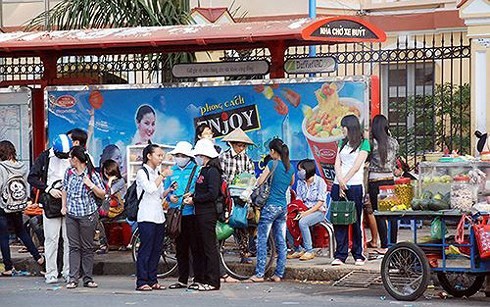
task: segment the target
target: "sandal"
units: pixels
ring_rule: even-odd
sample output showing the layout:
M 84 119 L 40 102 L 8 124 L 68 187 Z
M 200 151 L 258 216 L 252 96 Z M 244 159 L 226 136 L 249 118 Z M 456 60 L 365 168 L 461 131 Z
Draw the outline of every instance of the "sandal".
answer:
M 140 286 L 135 289 L 137 291 L 151 291 L 153 290 L 152 287 L 146 284 L 141 286 Z
M 366 247 L 369 248 L 378 248 L 378 245 L 377 244 L 373 244 L 373 243 L 372 241 L 368 241 L 367 243 L 366 241 Z
M 74 282 L 69 282 L 66 286 L 67 289 L 74 289 L 78 287 L 78 284 Z
M 244 282 L 249 283 L 261 283 L 265 281 L 263 277 L 258 277 L 255 275 L 245 280 L 244 281 Z
M 153 285 L 150 287 L 154 290 L 165 290 L 166 288 L 166 287 L 161 285 L 157 283 Z
M 0 273 L 2 275 L 0 276 L 7 277 L 12 277 L 13 275 L 13 270 L 7 270 L 9 271 L 4 271 Z
M 27 253 L 28 251 L 27 247 L 21 247 L 18 251 L 18 253 Z
M 269 279 L 268 277 L 268 281 L 275 282 L 281 282 L 282 279 L 276 275 L 271 276 Z
M 239 280 L 233 277 L 228 275 L 229 274 L 226 274 L 221 277 L 221 282 L 226 283 L 236 283 L 240 282 Z
M 181 282 L 177 282 L 168 286 L 169 289 L 181 289 L 188 288 L 187 284 L 185 284 Z M 189 289 L 191 289 L 190 287 L 189 285 Z
M 201 291 L 211 291 L 218 290 L 218 288 L 208 284 L 200 284 L 198 290 Z
M 188 286 L 188 289 L 193 290 L 199 290 L 200 283 L 194 282 Z
M 93 281 L 91 281 L 84 283 L 84 285 L 83 286 L 87 288 L 98 288 L 98 284 Z

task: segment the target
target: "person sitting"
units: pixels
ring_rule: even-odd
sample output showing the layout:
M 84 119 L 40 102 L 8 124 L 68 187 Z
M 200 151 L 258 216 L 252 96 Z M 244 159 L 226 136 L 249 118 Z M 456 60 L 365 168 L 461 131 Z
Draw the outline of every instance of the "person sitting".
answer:
M 301 231 L 302 239 L 302 246 L 299 246 L 294 253 L 288 256 L 288 259 L 293 259 L 298 258 L 303 261 L 306 261 L 315 258 L 315 254 L 313 251 L 312 238 L 310 230 L 310 227 L 325 220 L 327 210 L 326 209 L 327 186 L 324 180 L 320 176 L 316 175 L 315 161 L 308 159 L 306 159 L 299 162 L 297 175 L 299 179 L 296 190 L 296 198 L 304 203 L 307 210 L 302 211 L 300 210 L 295 219 L 298 220 L 299 227 Z

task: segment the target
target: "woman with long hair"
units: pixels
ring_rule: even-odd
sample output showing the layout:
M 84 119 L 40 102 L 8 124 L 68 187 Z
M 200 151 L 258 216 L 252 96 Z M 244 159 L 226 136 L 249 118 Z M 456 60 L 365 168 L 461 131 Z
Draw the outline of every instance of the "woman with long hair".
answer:
M 389 131 L 389 123 L 386 117 L 382 115 L 377 115 L 372 119 L 371 132 L 371 143 L 372 149 L 370 157 L 369 178 L 368 188 L 370 199 L 374 211 L 378 209 L 378 203 L 377 196 L 379 192 L 379 186 L 394 185 L 394 172 L 397 168 L 396 162 L 399 146 L 397 140 L 392 137 Z M 386 249 L 388 245 L 386 220 L 376 216 L 376 222 L 379 234 L 380 241 L 382 249 Z M 397 228 L 395 222 L 391 229 L 391 242 L 395 244 L 397 235 Z M 373 238 L 373 246 L 377 245 L 377 238 Z
M 199 283 L 195 289 L 202 291 L 220 290 L 220 266 L 216 234 L 215 230 L 218 217 L 216 202 L 220 192 L 222 180 L 222 171 L 218 153 L 215 148 L 211 140 L 204 138 L 197 142 L 192 153 L 194 156 L 197 165 L 202 166 L 195 184 L 195 188 L 194 193 L 186 193 L 184 196 L 184 204 L 194 206 L 198 232 L 197 233 L 198 244 L 201 249 L 201 259 L 192 259 L 198 262 L 197 266 L 201 267 L 203 273 L 202 280 L 196 281 Z
M 138 145 L 142 145 L 151 144 L 151 139 L 155 133 L 156 127 L 155 129 L 156 121 L 156 112 L 150 105 L 144 104 L 138 108 L 136 112 L 135 119 L 137 130 L 132 140 L 132 144 Z
M 93 281 L 94 246 L 93 241 L 98 220 L 98 210 L 96 198 L 105 198 L 106 191 L 99 175 L 94 169 L 89 156 L 85 149 L 80 146 L 74 146 L 70 151 L 69 156 L 71 167 L 66 170 L 63 182 L 64 189 L 62 193 L 62 214 L 67 216 L 66 222 L 69 245 L 69 280 L 67 286 L 68 290 L 76 288 L 80 277 L 83 277 L 83 287 L 96 288 L 99 286 Z
M 31 239 L 24 226 L 22 218 L 22 211 L 6 213 L 0 205 L 0 247 L 5 270 L 1 272 L 1 276 L 12 276 L 14 269 L 10 254 L 8 225 L 13 226 L 15 233 L 24 244 L 34 259 L 39 265 L 44 266 L 45 264 L 45 260 L 43 256 L 41 256 Z M 4 191 L 4 186 L 12 175 L 17 175 L 21 176 L 27 180 L 27 176 L 28 170 L 24 163 L 17 160 L 17 155 L 15 147 L 10 141 L 5 140 L 0 142 L 0 188 Z M 26 194 L 28 191 L 24 191 Z
M 138 197 L 141 197 L 137 217 L 138 227 L 140 235 L 140 243 L 136 265 L 137 269 L 136 291 L 143 291 L 162 290 L 166 288 L 159 284 L 157 278 L 157 269 L 163 246 L 165 226 L 164 228 L 165 216 L 162 204 L 164 196 L 165 198 L 169 191 L 165 191 L 163 183 L 166 177 L 166 173 L 160 173 L 159 169 L 164 157 L 164 153 L 160 146 L 154 144 L 150 144 L 145 147 L 143 151 L 143 167 L 137 172 L 136 179 Z
M 335 176 L 334 183 L 331 190 L 331 197 L 334 202 L 343 199 L 355 202 L 357 221 L 353 225 L 352 231 L 353 239 L 351 252 L 357 266 L 365 265 L 365 258 L 363 254 L 363 247 L 361 223 L 362 219 L 364 190 L 363 186 L 364 176 L 364 164 L 370 151 L 370 146 L 369 141 L 363 138 L 359 119 L 354 115 L 348 115 L 342 118 L 341 123 L 342 130 L 344 137 L 338 144 L 338 150 L 335 162 Z M 349 225 L 334 225 L 335 236 L 336 240 L 336 250 L 334 255 L 333 266 L 344 264 L 348 256 L 349 235 L 348 234 Z
M 286 237 L 286 222 L 287 208 L 286 193 L 288 189 L 294 182 L 294 170 L 291 166 L 289 155 L 289 147 L 280 139 L 274 139 L 269 143 L 270 155 L 272 158 L 257 181 L 257 185 L 261 184 L 268 178 L 269 174 L 272 178 L 269 196 L 265 205 L 261 210 L 258 226 L 257 241 L 257 261 L 255 273 L 248 281 L 253 282 L 263 282 L 264 280 L 267 252 L 267 243 L 269 235 L 271 231 L 275 241 L 277 254 L 277 263 L 276 268 L 271 280 L 277 282 L 281 281 L 284 275 L 287 254 Z

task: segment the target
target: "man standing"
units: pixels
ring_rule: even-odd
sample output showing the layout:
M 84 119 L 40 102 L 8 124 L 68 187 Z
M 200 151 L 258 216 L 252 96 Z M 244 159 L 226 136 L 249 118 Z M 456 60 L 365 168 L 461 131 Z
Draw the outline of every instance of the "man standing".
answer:
M 237 176 L 243 173 L 248 173 L 255 176 L 255 168 L 252 160 L 246 153 L 247 146 L 254 145 L 253 142 L 241 128 L 237 128 L 224 137 L 223 141 L 229 143 L 227 144 L 231 147 L 221 155 L 221 164 L 223 171 L 223 178 L 231 185 L 236 177 Z M 249 252 L 249 235 L 253 237 L 254 229 L 248 229 L 235 229 L 235 235 L 239 241 L 240 249 L 241 263 L 252 263 L 251 256 Z M 234 198 L 235 203 L 242 201 L 238 198 Z
M 63 264 L 62 275 L 65 280 L 68 280 L 69 268 L 69 249 L 65 218 L 61 213 L 62 182 L 66 170 L 70 165 L 68 158 L 69 152 L 72 146 L 72 142 L 68 136 L 64 134 L 60 134 L 53 140 L 52 147 L 41 153 L 34 163 L 28 176 L 28 181 L 30 185 L 38 189 L 41 194 L 40 201 L 43 206 L 43 227 L 45 239 L 45 247 L 46 267 L 45 282 L 49 284 L 58 283 L 58 271 L 57 260 L 60 232 L 61 231 L 63 242 Z

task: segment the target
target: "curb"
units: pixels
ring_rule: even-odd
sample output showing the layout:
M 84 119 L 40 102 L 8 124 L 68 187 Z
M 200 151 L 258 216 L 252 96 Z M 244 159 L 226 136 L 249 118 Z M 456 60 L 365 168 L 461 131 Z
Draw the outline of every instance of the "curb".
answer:
M 315 281 L 332 282 L 336 281 L 353 271 L 362 271 L 368 273 L 379 274 L 379 270 L 366 267 L 360 267 L 352 265 L 346 265 L 333 267 L 328 264 L 313 264 L 309 266 L 289 264 L 286 267 L 285 280 Z M 95 260 L 93 271 L 94 275 L 132 276 L 134 276 L 136 270 L 135 265 L 132 261 L 119 262 L 115 261 L 99 261 Z M 39 266 L 34 260 L 25 258 L 23 259 L 14 259 L 16 270 L 29 272 L 33 276 L 40 276 Z M 254 267 L 250 266 L 243 270 L 243 265 L 241 268 L 243 273 L 253 274 Z M 272 268 L 267 275 L 272 275 L 274 269 Z

